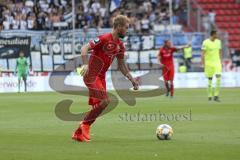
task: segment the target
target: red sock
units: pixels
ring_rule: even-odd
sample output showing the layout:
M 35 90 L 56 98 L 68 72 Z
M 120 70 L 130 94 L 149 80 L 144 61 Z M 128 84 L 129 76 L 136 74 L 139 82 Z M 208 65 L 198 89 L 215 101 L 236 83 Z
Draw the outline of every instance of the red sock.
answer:
M 169 88 L 168 81 L 165 81 L 165 86 L 167 90 L 167 92 L 169 92 Z
M 173 96 L 174 92 L 174 86 L 173 81 L 171 81 L 170 90 L 170 95 Z
M 107 106 L 103 105 L 105 104 L 99 103 L 95 105 L 94 104 L 91 111 L 89 111 L 89 112 L 85 117 L 83 121 L 83 124 L 91 125 L 102 112 Z

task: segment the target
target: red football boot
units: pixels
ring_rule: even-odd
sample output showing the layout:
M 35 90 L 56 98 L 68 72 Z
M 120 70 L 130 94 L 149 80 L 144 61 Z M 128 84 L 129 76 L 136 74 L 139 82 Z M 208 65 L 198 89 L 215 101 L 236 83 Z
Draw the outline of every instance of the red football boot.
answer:
M 82 124 L 80 124 L 83 137 L 87 140 L 90 141 L 90 125 L 81 123 Z
M 87 142 L 91 140 L 85 138 L 82 133 L 81 123 L 80 126 L 74 133 L 73 132 L 72 139 L 80 142 Z

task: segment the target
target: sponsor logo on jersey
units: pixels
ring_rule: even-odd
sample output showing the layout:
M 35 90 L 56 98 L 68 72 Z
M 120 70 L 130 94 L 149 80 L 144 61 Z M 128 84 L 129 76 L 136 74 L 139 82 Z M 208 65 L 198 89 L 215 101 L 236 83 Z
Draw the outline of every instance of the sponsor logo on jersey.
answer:
M 118 44 L 117 44 L 114 42 L 110 42 L 112 41 L 108 42 L 103 46 L 103 50 L 104 50 L 106 54 L 117 54 L 118 50 L 118 46 L 119 48 Z

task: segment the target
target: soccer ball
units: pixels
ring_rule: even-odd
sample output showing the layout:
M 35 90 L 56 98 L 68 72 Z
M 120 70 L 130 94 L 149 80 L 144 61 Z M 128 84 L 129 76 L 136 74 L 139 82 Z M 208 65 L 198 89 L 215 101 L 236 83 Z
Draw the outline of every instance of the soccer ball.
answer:
M 171 126 L 167 124 L 162 124 L 158 126 L 156 132 L 157 138 L 160 140 L 170 140 L 172 138 L 173 134 L 173 130 Z

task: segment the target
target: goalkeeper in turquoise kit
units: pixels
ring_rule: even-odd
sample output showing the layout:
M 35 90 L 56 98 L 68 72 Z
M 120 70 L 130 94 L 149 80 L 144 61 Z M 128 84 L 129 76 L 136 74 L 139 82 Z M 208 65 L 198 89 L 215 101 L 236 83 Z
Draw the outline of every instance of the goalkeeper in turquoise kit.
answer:
M 14 72 L 17 72 L 18 80 L 18 92 L 20 92 L 20 88 L 21 80 L 22 78 L 24 82 L 24 89 L 26 93 L 27 89 L 27 85 L 26 80 L 27 82 L 28 69 L 29 69 L 27 60 L 24 56 L 24 54 L 22 51 L 19 53 L 19 57 L 16 62 L 16 71 Z

